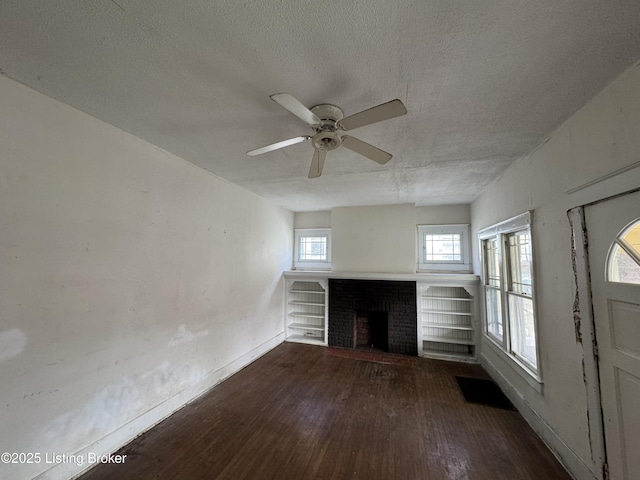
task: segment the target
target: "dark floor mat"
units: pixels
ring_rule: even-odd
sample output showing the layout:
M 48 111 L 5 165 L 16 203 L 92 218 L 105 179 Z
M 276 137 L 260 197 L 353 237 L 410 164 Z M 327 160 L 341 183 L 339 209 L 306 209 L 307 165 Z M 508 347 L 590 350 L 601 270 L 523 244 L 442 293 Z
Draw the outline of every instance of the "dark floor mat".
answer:
M 462 394 L 467 402 L 476 403 L 498 408 L 511 410 L 515 410 L 512 404 L 493 381 L 484 379 L 465 377 L 461 377 L 455 376 Z

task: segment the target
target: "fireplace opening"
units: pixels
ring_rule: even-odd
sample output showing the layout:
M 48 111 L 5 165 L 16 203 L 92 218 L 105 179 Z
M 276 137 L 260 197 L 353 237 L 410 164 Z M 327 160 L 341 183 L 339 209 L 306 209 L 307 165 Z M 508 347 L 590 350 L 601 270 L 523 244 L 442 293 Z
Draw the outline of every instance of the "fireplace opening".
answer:
M 364 349 L 388 352 L 388 313 L 384 311 L 358 311 L 356 314 L 354 329 L 354 348 L 359 349 Z
M 416 296 L 416 281 L 403 281 L 340 279 L 329 278 L 328 315 L 328 346 L 353 349 L 366 344 L 370 350 L 372 345 L 384 352 L 416 356 L 418 354 Z M 375 333 L 368 333 L 370 338 L 357 339 L 357 316 L 369 316 L 373 312 L 373 320 L 361 322 L 361 328 L 365 330 L 373 328 Z M 375 317 L 379 313 L 385 317 L 379 322 Z

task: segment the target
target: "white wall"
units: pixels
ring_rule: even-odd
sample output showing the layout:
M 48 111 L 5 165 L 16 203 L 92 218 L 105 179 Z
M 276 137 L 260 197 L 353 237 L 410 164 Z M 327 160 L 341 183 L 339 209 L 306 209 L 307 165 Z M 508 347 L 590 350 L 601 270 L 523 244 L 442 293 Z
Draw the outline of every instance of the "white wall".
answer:
M 416 207 L 412 205 L 392 206 L 356 207 L 344 210 L 338 209 L 331 211 L 295 212 L 294 223 L 295 228 L 332 228 L 333 264 L 333 271 L 372 271 L 360 269 L 370 267 L 381 259 L 376 258 L 381 254 L 377 246 L 373 251 L 372 237 L 378 239 L 386 264 L 375 268 L 384 268 L 390 271 L 408 273 L 408 256 L 406 251 L 399 250 L 398 246 L 403 245 L 406 249 L 410 244 L 414 245 L 412 273 L 415 273 L 417 265 L 417 232 L 416 225 L 441 224 L 470 224 L 470 205 L 453 205 L 424 206 Z M 390 254 L 403 256 L 397 265 L 391 265 L 387 258 Z M 362 232 L 367 232 L 367 241 L 360 238 Z M 412 227 L 408 229 L 407 222 L 410 218 L 413 223 Z M 338 221 L 332 223 L 333 215 L 337 215 Z M 336 247 L 338 251 L 338 259 L 336 264 L 335 253 Z M 393 233 L 393 237 L 389 239 L 390 229 Z M 345 265 L 344 261 L 352 263 Z M 356 260 L 358 265 L 352 265 Z M 403 213 L 398 216 L 399 210 Z M 412 213 L 408 207 L 413 208 Z
M 332 270 L 346 272 L 409 273 L 416 273 L 416 233 L 415 204 L 402 204 L 398 205 L 334 208 L 331 215 L 332 237 Z
M 0 452 L 104 453 L 112 450 L 282 340 L 284 311 L 281 272 L 291 265 L 293 215 L 170 154 L 69 107 L 0 76 L 0 352 Z M 0 478 L 30 478 L 54 466 L 43 478 L 67 478 L 87 465 L 44 463 L 44 457 L 39 465 L 0 465 Z
M 420 206 L 416 208 L 416 224 L 421 225 L 471 224 L 471 212 L 470 205 L 466 204 L 459 204 L 457 205 Z
M 453 205 L 419 206 L 415 207 L 415 214 L 416 224 L 420 225 L 441 224 L 470 224 L 471 218 L 470 204 Z M 314 211 L 312 212 L 296 212 L 294 218 L 294 224 L 295 228 L 331 228 L 331 211 Z
M 574 297 L 570 242 L 570 229 L 566 211 L 591 199 L 583 190 L 571 195 L 564 192 L 640 160 L 640 68 L 636 65 L 624 73 L 552 134 L 551 139 L 529 156 L 516 162 L 472 204 L 473 238 L 478 230 L 528 210 L 534 210 L 532 230 L 536 259 L 537 315 L 539 324 L 540 362 L 544 383 L 541 394 L 530 386 L 484 341 L 482 348 L 482 362 L 509 391 L 527 418 L 553 447 L 578 478 L 593 478 L 589 471 L 594 469 L 590 451 L 585 386 L 583 381 L 582 348 L 576 339 L 572 309 Z M 607 183 L 607 189 L 597 188 L 600 197 L 623 191 L 624 174 L 616 181 Z M 480 272 L 478 245 L 474 240 L 475 271 Z
M 314 211 L 312 212 L 296 212 L 294 215 L 294 228 L 304 229 L 323 228 L 331 228 L 331 211 Z

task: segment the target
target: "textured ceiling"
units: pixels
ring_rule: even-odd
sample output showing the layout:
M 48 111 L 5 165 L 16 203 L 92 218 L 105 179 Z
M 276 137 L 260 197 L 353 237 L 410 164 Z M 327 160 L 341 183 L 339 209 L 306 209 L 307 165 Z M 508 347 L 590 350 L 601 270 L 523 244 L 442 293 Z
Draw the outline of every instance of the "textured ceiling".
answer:
M 426 205 L 470 202 L 512 161 L 530 152 L 554 129 L 640 56 L 640 2 L 636 0 L 471 0 L 357 1 L 229 0 L 176 2 L 168 0 L 1 0 L 0 5 L 0 73 L 133 134 L 294 211 L 322 210 L 337 206 L 407 203 Z M 322 177 L 306 179 L 313 150 L 308 142 L 256 157 L 246 157 L 245 151 L 288 138 L 312 133 L 308 126 L 269 99 L 270 93 L 289 92 L 309 107 L 322 102 L 340 105 L 347 115 L 399 97 L 410 112 L 405 116 L 349 132 L 395 155 L 387 165 L 381 166 L 346 149 L 329 152 Z

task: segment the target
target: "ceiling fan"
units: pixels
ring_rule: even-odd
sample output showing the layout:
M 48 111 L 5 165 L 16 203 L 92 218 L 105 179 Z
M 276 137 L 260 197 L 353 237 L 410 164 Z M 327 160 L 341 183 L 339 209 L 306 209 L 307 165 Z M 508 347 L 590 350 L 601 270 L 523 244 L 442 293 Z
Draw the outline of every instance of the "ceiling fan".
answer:
M 249 157 L 269 152 L 299 143 L 311 140 L 314 148 L 314 152 L 308 178 L 318 178 L 322 173 L 326 152 L 343 146 L 380 164 L 385 164 L 391 159 L 392 155 L 370 144 L 351 136 L 341 135 L 338 131 L 349 131 L 357 128 L 404 115 L 408 112 L 399 98 L 345 118 L 342 109 L 334 105 L 328 104 L 320 104 L 309 109 L 288 93 L 272 94 L 270 98 L 293 114 L 310 125 L 315 134 L 299 136 L 262 147 L 246 152 Z

